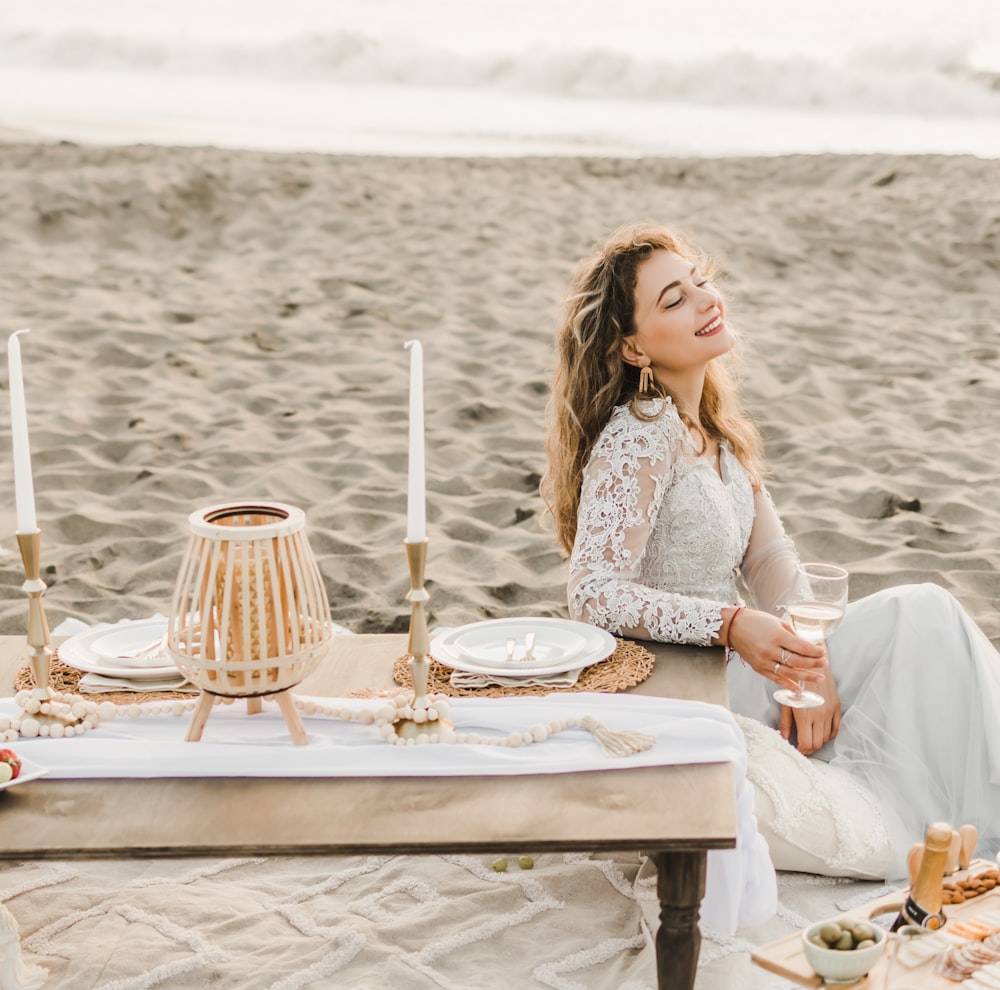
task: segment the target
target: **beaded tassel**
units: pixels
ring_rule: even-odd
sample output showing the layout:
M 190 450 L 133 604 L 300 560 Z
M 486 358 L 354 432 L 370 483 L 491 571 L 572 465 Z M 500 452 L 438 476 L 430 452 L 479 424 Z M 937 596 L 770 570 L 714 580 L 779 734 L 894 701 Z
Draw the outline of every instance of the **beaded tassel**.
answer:
M 655 745 L 656 740 L 654 736 L 634 730 L 617 731 L 608 729 L 601 723 L 590 716 L 586 716 L 580 720 L 580 727 L 592 732 L 597 740 L 608 755 L 619 757 L 627 756 L 650 749 Z

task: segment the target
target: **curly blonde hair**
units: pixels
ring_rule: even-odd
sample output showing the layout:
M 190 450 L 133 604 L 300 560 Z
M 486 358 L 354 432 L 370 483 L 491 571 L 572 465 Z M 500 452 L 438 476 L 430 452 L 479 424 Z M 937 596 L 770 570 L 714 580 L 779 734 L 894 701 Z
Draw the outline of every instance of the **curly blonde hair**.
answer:
M 638 268 L 657 250 L 670 251 L 698 265 L 708 275 L 716 269 L 714 263 L 663 226 L 651 224 L 633 224 L 620 228 L 579 266 L 571 284 L 564 320 L 556 336 L 556 367 L 548 406 L 547 469 L 541 485 L 542 496 L 554 521 L 557 539 L 568 554 L 574 544 L 583 471 L 595 442 L 617 406 L 629 403 L 635 416 L 648 421 L 662 415 L 666 408 L 665 402 L 652 415 L 640 408 L 639 370 L 622 359 L 622 340 L 635 333 L 634 310 Z M 749 474 L 754 488 L 759 488 L 763 472 L 761 435 L 739 407 L 734 374 L 733 354 L 709 362 L 697 421 L 692 421 L 678 408 L 683 422 L 702 439 L 726 440 Z

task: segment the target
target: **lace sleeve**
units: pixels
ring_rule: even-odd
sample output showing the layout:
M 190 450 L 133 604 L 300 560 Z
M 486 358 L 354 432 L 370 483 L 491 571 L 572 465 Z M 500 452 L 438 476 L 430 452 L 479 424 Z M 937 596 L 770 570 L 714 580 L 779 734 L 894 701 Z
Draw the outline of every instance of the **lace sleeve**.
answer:
M 754 495 L 755 516 L 747 551 L 741 566 L 741 575 L 746 588 L 749 603 L 755 608 L 773 613 L 781 612 L 795 581 L 799 559 L 793 542 L 788 538 L 768 492 L 762 486 Z
M 570 563 L 569 606 L 571 616 L 618 634 L 666 642 L 709 646 L 722 623 L 721 609 L 732 602 L 717 602 L 657 588 L 642 580 L 643 561 L 663 499 L 684 459 L 682 425 L 668 414 L 648 424 L 618 409 L 595 446 L 584 474 L 575 543 Z

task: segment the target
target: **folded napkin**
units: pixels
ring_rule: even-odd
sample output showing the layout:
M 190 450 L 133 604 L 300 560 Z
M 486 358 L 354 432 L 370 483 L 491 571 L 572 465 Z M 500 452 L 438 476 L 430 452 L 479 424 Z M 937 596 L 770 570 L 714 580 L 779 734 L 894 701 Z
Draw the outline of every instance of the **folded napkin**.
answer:
M 78 686 L 81 693 L 94 694 L 128 691 L 146 693 L 162 691 L 188 691 L 197 693 L 198 689 L 191 685 L 179 671 L 176 675 L 166 675 L 160 678 L 148 678 L 136 679 L 125 676 L 116 677 L 87 673 L 80 678 Z
M 491 687 L 528 687 L 569 688 L 575 686 L 582 670 L 578 669 L 557 674 L 521 677 L 512 677 L 501 674 L 474 673 L 455 669 L 450 676 L 450 682 L 453 687 L 465 689 Z

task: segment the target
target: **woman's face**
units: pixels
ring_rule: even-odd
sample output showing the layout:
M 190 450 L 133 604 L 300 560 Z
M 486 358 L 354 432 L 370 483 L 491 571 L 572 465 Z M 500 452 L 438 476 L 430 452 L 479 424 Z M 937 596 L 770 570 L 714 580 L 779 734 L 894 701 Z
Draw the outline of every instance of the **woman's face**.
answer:
M 649 359 L 654 375 L 666 385 L 674 377 L 704 370 L 709 361 L 729 351 L 735 342 L 724 321 L 724 307 L 721 296 L 702 272 L 690 261 L 666 250 L 657 250 L 638 268 L 635 292 L 635 333 L 623 341 L 623 356 L 628 363 L 641 366 Z

